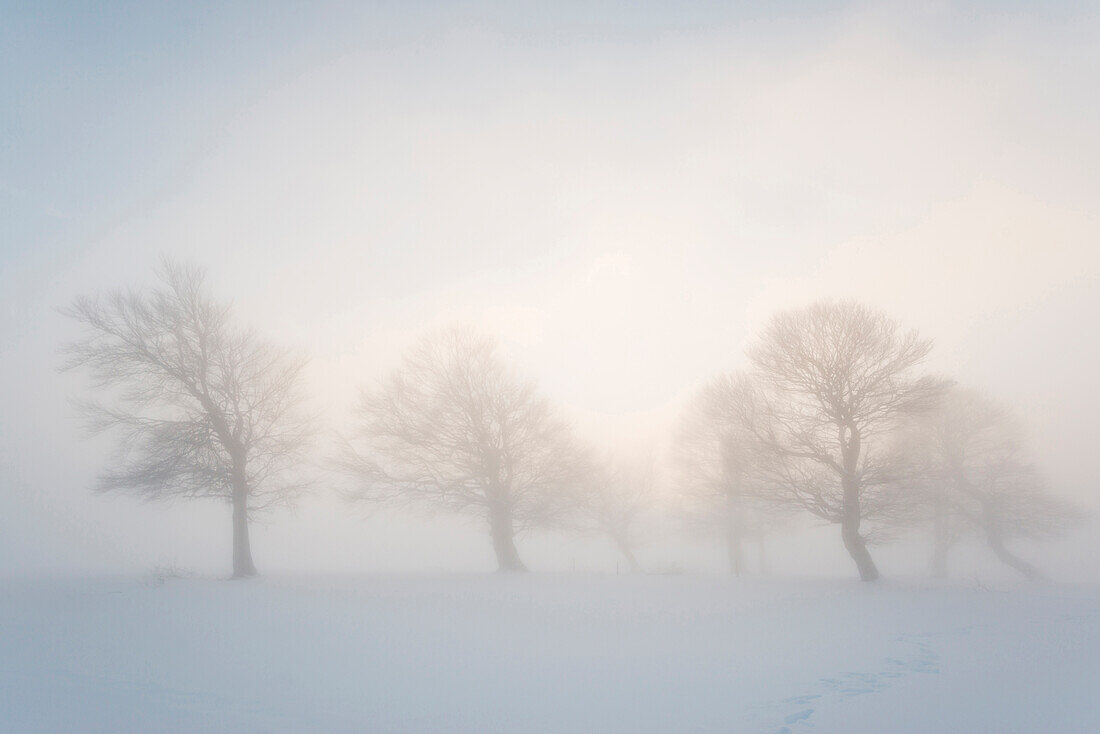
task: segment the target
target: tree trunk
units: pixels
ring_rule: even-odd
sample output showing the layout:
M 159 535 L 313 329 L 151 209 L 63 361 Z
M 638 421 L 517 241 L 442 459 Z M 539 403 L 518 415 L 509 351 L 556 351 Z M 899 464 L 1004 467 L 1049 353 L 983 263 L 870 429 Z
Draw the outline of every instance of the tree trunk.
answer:
M 740 576 L 743 571 L 743 555 L 741 538 L 731 529 L 727 536 L 727 550 L 730 573 L 736 576 Z
M 861 449 L 861 434 L 855 425 L 849 423 L 840 427 L 838 438 L 842 451 L 843 470 L 841 476 L 843 495 L 841 526 L 842 537 L 845 547 L 857 566 L 861 581 L 873 581 L 879 579 L 879 573 L 866 546 L 865 538 L 860 534 L 861 514 L 861 490 L 860 481 L 856 473 Z
M 876 581 L 880 575 L 866 546 L 865 540 L 859 533 L 859 522 L 846 519 L 841 523 L 842 537 L 845 547 L 856 564 L 861 581 Z
M 235 488 L 233 494 L 233 578 L 237 579 L 253 577 L 258 575 L 251 553 L 248 521 L 247 500 L 247 492 Z
M 632 573 L 639 573 L 641 570 L 640 565 L 637 560 L 629 543 L 623 538 L 618 536 L 614 536 L 616 545 L 629 564 L 630 569 Z
M 1030 581 L 1039 581 L 1046 580 L 1046 576 L 1037 568 L 1009 551 L 1004 545 L 1000 527 L 999 519 L 991 508 L 983 506 L 984 524 L 987 544 L 994 554 L 1000 561 L 1018 572 Z
M 948 576 L 948 555 L 949 545 L 940 538 L 936 538 L 934 545 L 930 567 L 932 577 L 939 579 L 946 579 Z
M 735 494 L 731 493 L 727 498 L 728 521 L 727 528 L 727 549 L 730 573 L 739 577 L 744 571 L 743 545 L 742 539 L 743 533 L 743 521 L 739 499 Z
M 490 508 L 489 514 L 490 528 L 494 549 L 498 563 L 498 570 L 502 572 L 524 572 L 528 570 L 520 559 L 514 541 L 514 527 L 510 508 L 503 505 Z
M 867 548 L 865 540 L 860 533 L 861 513 L 858 485 L 858 480 L 850 474 L 842 478 L 844 491 L 841 524 L 842 538 L 846 549 L 857 566 L 861 581 L 873 581 L 879 579 L 879 573 Z
M 233 527 L 233 579 L 256 577 L 258 573 L 252 558 L 248 522 L 248 499 L 250 491 L 247 473 L 247 452 L 235 439 L 231 442 L 223 438 L 232 461 L 231 470 L 231 492 Z M 229 431 L 221 430 L 218 434 L 227 435 Z
M 988 541 L 989 546 L 998 559 L 1005 564 L 1019 572 L 1027 579 L 1031 581 L 1039 581 L 1046 580 L 1046 576 L 1039 569 L 1010 552 L 1004 546 L 1002 541 L 998 538 L 990 538 Z
M 948 513 L 945 497 L 937 496 L 934 510 L 933 527 L 934 543 L 931 564 L 931 575 L 936 578 L 948 578 L 948 553 L 951 543 Z

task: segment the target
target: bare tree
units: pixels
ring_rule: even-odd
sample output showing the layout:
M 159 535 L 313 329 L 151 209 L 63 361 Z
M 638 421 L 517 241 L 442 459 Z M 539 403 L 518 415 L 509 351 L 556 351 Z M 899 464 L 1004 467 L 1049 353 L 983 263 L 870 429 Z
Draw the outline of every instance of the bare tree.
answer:
M 758 394 L 750 378 L 741 372 L 717 376 L 705 385 L 688 408 L 674 442 L 673 457 L 677 471 L 682 511 L 692 528 L 716 530 L 725 539 L 731 572 L 738 576 L 745 571 L 745 541 L 754 536 L 759 543 L 761 571 L 764 563 L 764 538 L 767 528 L 776 522 L 775 513 L 761 500 L 766 494 L 763 483 L 771 481 L 772 469 L 764 465 L 773 461 L 753 431 Z
M 96 488 L 101 491 L 124 490 L 152 499 L 210 497 L 230 502 L 233 512 L 233 577 L 256 576 L 249 538 L 249 518 L 258 511 L 293 498 L 303 486 L 291 477 L 310 434 L 310 421 L 299 412 L 300 378 L 305 362 L 260 340 L 252 331 L 233 326 L 229 306 L 212 298 L 205 288 L 202 270 L 164 260 L 159 270 L 161 286 L 149 292 L 119 292 L 78 299 L 64 312 L 85 326 L 86 336 L 68 347 L 65 369 L 84 368 L 104 402 L 88 401 L 81 404 L 94 431 L 113 431 L 120 439 L 119 467 L 102 475 Z
M 842 539 L 863 580 L 874 580 L 880 575 L 867 548 L 867 537 L 861 531 L 861 520 L 878 512 L 880 495 L 874 491 L 893 473 L 889 452 L 879 445 L 903 418 L 932 408 L 948 386 L 943 380 L 913 375 L 933 347 L 931 341 L 920 338 L 915 331 L 903 331 L 896 321 L 859 304 L 845 301 L 819 303 L 803 309 L 775 315 L 750 355 L 761 390 L 761 408 L 754 420 L 754 432 L 779 460 L 772 465 L 780 498 L 841 526 Z
M 908 492 L 917 502 L 913 519 L 932 523 L 934 539 L 933 572 L 945 575 L 948 551 L 953 540 L 965 534 L 979 534 L 998 559 L 1031 580 L 1044 578 L 1040 571 L 1007 548 L 1005 541 L 1014 538 L 1044 539 L 1061 536 L 1082 514 L 1074 505 L 1048 493 L 1038 472 L 1026 457 L 1022 430 L 1007 410 L 972 390 L 952 390 L 936 409 L 921 417 L 905 432 L 902 447 L 913 476 L 918 477 L 917 490 Z
M 656 487 L 655 470 L 651 455 L 648 460 L 636 459 L 607 460 L 591 474 L 591 478 L 579 510 L 584 528 L 604 534 L 611 540 L 627 562 L 631 571 L 636 573 L 642 570 L 635 553 L 639 540 L 640 526 L 645 522 L 654 508 L 656 500 Z
M 479 514 L 486 518 L 500 570 L 526 571 L 515 546 L 515 535 L 531 527 L 563 524 L 577 509 L 583 483 L 587 481 L 591 463 L 567 424 L 558 418 L 530 382 L 519 380 L 500 358 L 495 342 L 467 329 L 455 328 L 428 335 L 406 354 L 401 367 L 376 389 L 364 393 L 359 410 L 360 423 L 356 447 L 351 447 L 344 463 L 361 482 L 354 496 L 366 500 Z
M 930 411 L 904 423 L 892 438 L 891 454 L 898 469 L 883 490 L 889 498 L 883 505 L 884 511 L 879 519 L 882 523 L 900 532 L 927 525 L 931 532 L 933 546 L 929 567 L 930 575 L 937 578 L 947 578 L 949 551 L 969 530 L 965 522 L 952 507 L 952 493 L 944 477 L 936 451 L 935 429 L 943 409 L 943 404 Z M 943 400 L 950 400 L 952 396 L 950 392 Z

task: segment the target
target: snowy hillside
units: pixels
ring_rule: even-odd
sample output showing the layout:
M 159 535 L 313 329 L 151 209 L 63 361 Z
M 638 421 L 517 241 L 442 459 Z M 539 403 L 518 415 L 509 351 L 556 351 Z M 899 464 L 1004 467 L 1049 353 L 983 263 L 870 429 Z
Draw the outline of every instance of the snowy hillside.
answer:
M 1051 586 L 1003 591 L 917 584 L 746 580 L 717 577 L 492 576 L 459 577 L 272 578 L 236 583 L 213 580 L 177 580 L 158 585 L 146 580 L 4 581 L 0 589 L 0 730 L 16 732 L 569 732 L 875 733 L 1100 731 L 1095 691 L 1100 674 L 1100 588 Z

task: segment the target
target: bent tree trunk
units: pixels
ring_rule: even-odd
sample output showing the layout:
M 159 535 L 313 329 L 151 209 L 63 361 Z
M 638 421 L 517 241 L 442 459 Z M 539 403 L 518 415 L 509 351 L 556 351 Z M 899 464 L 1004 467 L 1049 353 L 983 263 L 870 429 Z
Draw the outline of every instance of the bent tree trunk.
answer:
M 641 569 L 630 544 L 625 538 L 615 535 L 614 539 L 616 546 L 627 561 L 630 569 L 632 573 L 639 573 Z
M 247 498 L 247 491 L 242 491 L 235 488 L 233 494 L 233 578 L 237 579 L 253 577 L 258 575 L 251 553 L 248 521 Z
M 857 470 L 861 447 L 861 434 L 854 425 L 849 424 L 841 427 L 838 438 L 842 451 L 843 469 L 841 475 L 843 497 L 842 501 L 841 528 L 842 537 L 845 547 L 857 566 L 861 581 L 873 581 L 879 579 L 879 573 L 866 546 L 865 540 L 860 533 L 861 515 L 861 485 Z
M 1020 558 L 1008 550 L 1004 545 L 998 519 L 993 511 L 987 508 L 982 508 L 985 515 L 984 526 L 987 544 L 994 554 L 1001 562 L 1017 571 L 1029 581 L 1041 581 L 1046 580 L 1046 576 L 1036 567 Z
M 490 530 L 498 565 L 498 570 L 502 572 L 524 572 L 528 570 L 520 559 L 514 541 L 514 526 L 510 509 L 505 505 L 501 504 L 490 508 L 489 516 Z
M 841 524 L 842 538 L 846 549 L 856 564 L 861 581 L 873 581 L 878 579 L 880 575 L 866 546 L 866 542 L 859 532 L 859 520 L 852 521 L 845 519 Z
M 1017 571 L 1027 579 L 1031 581 L 1037 581 L 1046 580 L 1046 576 L 1039 569 L 1010 552 L 1004 546 L 1000 538 L 990 538 L 987 543 L 995 555 L 1000 561 Z
M 860 534 L 861 512 L 857 479 L 850 475 L 843 477 L 843 487 L 844 491 L 841 524 L 842 538 L 846 549 L 857 566 L 861 581 L 873 581 L 879 579 L 879 573 L 867 548 L 865 538 Z

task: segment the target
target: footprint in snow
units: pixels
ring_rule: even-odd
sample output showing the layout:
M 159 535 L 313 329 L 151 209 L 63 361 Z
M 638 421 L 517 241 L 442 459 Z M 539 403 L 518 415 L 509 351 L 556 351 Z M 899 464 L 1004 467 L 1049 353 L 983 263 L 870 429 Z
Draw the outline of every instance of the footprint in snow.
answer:
M 784 721 L 785 724 L 792 724 L 797 722 L 806 720 L 814 713 L 814 709 L 808 708 L 791 714 L 786 717 Z
M 911 656 L 897 656 L 884 659 L 885 670 L 873 673 L 846 671 L 835 676 L 818 680 L 818 688 L 824 690 L 824 694 L 817 693 L 789 697 L 780 701 L 780 706 L 803 706 L 782 719 L 784 725 L 777 729 L 769 730 L 770 734 L 793 734 L 792 726 L 813 726 L 809 721 L 815 709 L 805 708 L 805 704 L 826 695 L 838 703 L 853 697 L 881 691 L 890 686 L 897 680 L 913 673 L 935 674 L 939 672 L 939 657 L 928 641 L 930 634 L 899 635 L 896 640 L 916 650 Z

